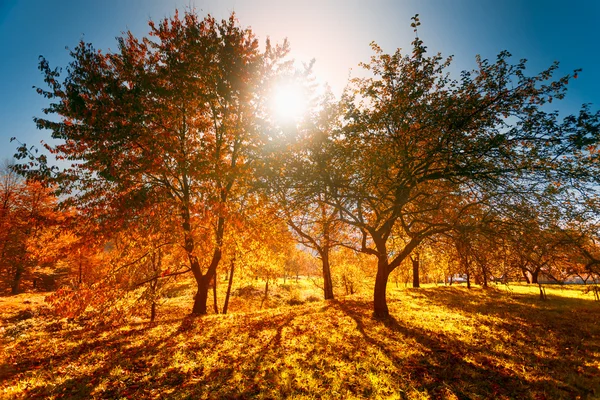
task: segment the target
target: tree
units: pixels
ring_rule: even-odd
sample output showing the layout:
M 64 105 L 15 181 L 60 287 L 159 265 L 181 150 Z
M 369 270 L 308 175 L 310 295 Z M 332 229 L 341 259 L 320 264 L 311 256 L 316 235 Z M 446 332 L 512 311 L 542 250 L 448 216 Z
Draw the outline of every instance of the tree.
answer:
M 26 145 L 20 146 L 18 157 L 31 160 L 19 166 L 20 172 L 56 185 L 65 206 L 73 206 L 101 225 L 102 230 L 116 230 L 125 223 L 135 221 L 137 214 L 157 203 L 165 203 L 171 218 L 179 224 L 180 240 L 198 288 L 191 313 L 205 315 L 208 292 L 222 257 L 224 236 L 238 209 L 234 206 L 247 195 L 254 179 L 259 150 L 266 139 L 259 130 L 259 119 L 263 100 L 260 95 L 278 69 L 287 52 L 287 45 L 272 47 L 268 41 L 263 53 L 251 30 L 240 27 L 234 15 L 220 23 L 210 16 L 201 19 L 193 12 L 186 12 L 182 17 L 177 14 L 158 23 L 150 22 L 150 36 L 139 39 L 129 33 L 118 39 L 118 52 L 103 53 L 82 42 L 71 53 L 72 60 L 61 83 L 59 69 L 52 69 L 43 57 L 39 65 L 50 90 L 37 89 L 39 93 L 53 101 L 43 112 L 59 118 L 35 118 L 38 128 L 50 130 L 52 138 L 60 140 L 56 145 L 47 144 L 46 149 L 59 160 L 68 160 L 73 163 L 67 169 L 49 165 L 46 154 L 35 158 Z
M 341 243 L 343 236 L 343 226 L 337 218 L 337 210 L 329 204 L 327 190 L 323 189 L 327 184 L 325 171 L 330 161 L 328 147 L 329 137 L 339 115 L 337 105 L 333 100 L 333 96 L 328 90 L 320 99 L 310 95 L 313 89 L 310 85 L 311 71 L 309 65 L 307 69 L 297 76 L 298 86 L 304 88 L 306 98 L 312 97 L 312 107 L 308 107 L 307 115 L 300 121 L 295 121 L 294 135 L 286 134 L 286 129 L 280 129 L 283 133 L 278 146 L 273 146 L 267 167 L 265 185 L 282 218 L 286 221 L 300 244 L 311 249 L 320 261 L 323 280 L 323 293 L 326 300 L 334 299 L 333 283 L 330 258 L 332 251 Z
M 585 106 L 577 117 L 571 116 L 560 123 L 558 113 L 546 113 L 543 107 L 554 99 L 563 99 L 570 75 L 552 81 L 557 64 L 534 76 L 525 76 L 525 59 L 511 65 L 509 52 L 501 52 L 494 63 L 477 57 L 477 70 L 462 72 L 459 80 L 451 79 L 447 71 L 452 59 L 443 59 L 441 55 L 427 56 L 423 41 L 417 37 L 412 44 L 412 54 L 403 55 L 400 50 L 387 55 L 375 44 L 371 45 L 375 54 L 364 68 L 373 76 L 353 79 L 341 102 L 345 110 L 344 127 L 338 133 L 333 159 L 329 195 L 341 218 L 361 235 L 360 250 L 377 258 L 377 272 L 374 293 L 374 316 L 385 319 L 389 314 L 386 298 L 388 276 L 425 239 L 461 224 L 474 206 L 493 206 L 511 192 L 530 193 L 538 191 L 537 186 L 550 180 L 564 182 L 566 177 L 576 177 L 582 189 L 595 178 L 594 172 L 584 170 L 598 157 L 593 150 L 598 142 L 600 114 L 592 114 Z M 407 244 L 398 249 L 390 249 L 389 244 L 396 234 L 405 239 Z M 416 33 L 419 22 L 418 15 L 412 19 Z
M 18 294 L 21 290 L 20 286 L 23 279 L 26 275 L 35 283 L 33 275 L 34 269 L 45 266 L 53 267 L 58 260 L 62 248 L 69 244 L 70 238 L 60 229 L 60 224 L 64 219 L 64 215 L 56 210 L 57 199 L 53 196 L 50 190 L 36 182 L 21 180 L 7 165 L 0 176 L 0 269 L 3 273 L 3 281 L 8 282 L 11 294 Z
M 338 109 L 331 102 L 331 98 L 327 94 L 322 103 L 320 113 L 315 117 L 315 121 L 310 127 L 300 149 L 295 154 L 296 165 L 292 166 L 288 172 L 294 184 L 290 186 L 291 191 L 288 195 L 291 199 L 296 212 L 288 216 L 288 223 L 298 236 L 301 243 L 316 251 L 321 262 L 323 281 L 324 299 L 329 300 L 334 299 L 333 282 L 331 268 L 331 252 L 347 240 L 344 226 L 338 217 L 338 210 L 330 204 L 332 199 L 329 195 L 327 173 L 328 164 L 331 160 L 329 151 L 331 130 L 335 126 L 338 115 Z M 347 275 L 344 274 L 344 285 L 348 292 Z M 315 190 L 305 190 L 311 187 Z

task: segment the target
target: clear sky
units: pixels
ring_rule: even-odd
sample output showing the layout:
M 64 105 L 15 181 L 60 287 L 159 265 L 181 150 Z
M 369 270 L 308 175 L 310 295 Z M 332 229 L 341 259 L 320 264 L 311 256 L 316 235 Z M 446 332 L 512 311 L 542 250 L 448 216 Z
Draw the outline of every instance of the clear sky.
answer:
M 36 130 L 32 118 L 39 115 L 48 101 L 36 94 L 32 86 L 44 86 L 38 67 L 38 55 L 46 56 L 52 66 L 65 67 L 69 61 L 67 47 L 74 47 L 81 38 L 104 50 L 116 47 L 115 37 L 130 29 L 137 37 L 148 33 L 148 19 L 159 20 L 173 14 L 174 10 L 194 7 L 200 15 L 210 13 L 221 19 L 235 11 L 242 26 L 250 26 L 262 41 L 268 36 L 276 42 L 288 37 L 295 58 L 301 61 L 316 59 L 315 71 L 317 78 L 330 84 L 336 94 L 340 93 L 352 68 L 356 71 L 359 61 L 368 61 L 371 54 L 369 43 L 374 40 L 388 53 L 400 48 L 409 49 L 413 36 L 410 18 L 418 12 L 421 18 L 420 36 L 431 51 L 454 56 L 456 71 L 474 67 L 474 55 L 479 54 L 492 60 L 500 50 L 509 50 L 516 60 L 527 57 L 530 72 L 538 72 L 556 60 L 561 61 L 561 71 L 566 74 L 577 68 L 584 68 L 577 80 L 571 82 L 566 101 L 552 103 L 565 114 L 575 112 L 581 103 L 594 103 L 593 110 L 600 109 L 600 0 L 561 1 L 551 0 L 308 0 L 301 1 L 273 0 L 0 0 L 0 161 L 12 157 L 17 144 L 8 142 L 14 136 L 29 145 L 36 145 L 50 133 Z

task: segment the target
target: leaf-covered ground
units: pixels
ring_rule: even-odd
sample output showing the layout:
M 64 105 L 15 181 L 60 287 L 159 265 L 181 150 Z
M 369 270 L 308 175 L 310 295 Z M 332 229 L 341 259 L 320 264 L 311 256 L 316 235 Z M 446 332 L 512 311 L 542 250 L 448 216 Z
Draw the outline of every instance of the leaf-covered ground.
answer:
M 161 311 L 162 318 L 153 325 L 143 321 L 118 327 L 90 328 L 80 324 L 36 314 L 42 298 L 24 295 L 0 299 L 1 320 L 0 335 L 0 396 L 7 398 L 129 398 L 133 399 L 236 398 L 292 398 L 297 399 L 328 398 L 553 399 L 600 398 L 600 303 L 579 295 L 579 289 L 548 289 L 548 301 L 540 302 L 534 288 L 520 287 L 483 290 L 458 287 L 432 287 L 419 289 L 391 289 L 388 298 L 393 319 L 383 322 L 371 319 L 371 304 L 368 297 L 353 296 L 330 302 L 319 301 L 250 313 L 211 315 L 201 318 L 183 317 L 189 306 L 189 296 L 165 306 Z

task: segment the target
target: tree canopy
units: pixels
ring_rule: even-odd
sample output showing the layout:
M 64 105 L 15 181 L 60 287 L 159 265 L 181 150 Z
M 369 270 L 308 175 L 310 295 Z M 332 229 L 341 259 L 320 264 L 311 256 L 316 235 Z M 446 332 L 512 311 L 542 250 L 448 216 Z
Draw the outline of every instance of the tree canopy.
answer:
M 282 126 L 270 112 L 268 97 L 277 81 L 294 73 L 286 44 L 261 48 L 251 29 L 241 27 L 234 15 L 222 22 L 190 12 L 150 24 L 150 36 L 136 39 L 130 32 L 118 39 L 118 51 L 105 53 L 82 41 L 71 53 L 72 60 L 64 75 L 42 58 L 39 65 L 49 89 L 36 89 L 52 102 L 44 111 L 48 117 L 34 119 L 40 129 L 49 130 L 54 141 L 45 148 L 62 163 L 52 166 L 46 155 L 34 156 L 26 145 L 19 147 L 18 158 L 28 160 L 15 169 L 55 187 L 64 206 L 74 207 L 102 230 L 120 230 L 159 214 L 184 251 L 198 287 L 192 312 L 205 315 L 209 287 L 227 250 L 226 237 L 243 231 L 253 218 L 283 218 L 303 241 L 316 249 L 329 276 L 329 252 L 334 244 L 370 255 L 377 259 L 374 295 L 374 316 L 387 318 L 386 288 L 389 277 L 423 242 L 444 236 L 488 243 L 482 235 L 465 234 L 488 221 L 517 224 L 514 209 L 523 203 L 547 213 L 551 206 L 558 212 L 555 227 L 568 228 L 562 216 L 592 214 L 596 219 L 599 170 L 600 114 L 584 104 L 578 115 L 564 117 L 550 108 L 565 96 L 568 83 L 579 71 L 557 78 L 558 63 L 537 74 L 528 75 L 525 59 L 514 63 L 506 50 L 492 61 L 476 57 L 476 68 L 454 77 L 449 71 L 453 58 L 430 53 L 418 35 L 419 17 L 412 17 L 416 37 L 409 52 L 386 53 L 374 42 L 372 59 L 363 65 L 367 77 L 351 79 L 340 100 L 330 99 L 292 130 Z M 331 276 L 326 277 L 325 296 L 333 298 Z M 299 137 L 283 139 L 293 131 Z M 262 205 L 266 211 L 254 212 Z

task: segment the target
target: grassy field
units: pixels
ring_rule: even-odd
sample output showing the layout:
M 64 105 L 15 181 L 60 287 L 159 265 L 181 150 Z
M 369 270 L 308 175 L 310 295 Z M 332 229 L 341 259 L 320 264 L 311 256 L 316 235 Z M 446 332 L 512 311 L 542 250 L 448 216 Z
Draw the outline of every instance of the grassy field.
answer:
M 345 399 L 351 398 L 466 399 L 573 399 L 600 398 L 600 303 L 582 294 L 580 287 L 547 288 L 548 301 L 540 302 L 537 287 L 519 286 L 501 286 L 487 290 L 440 286 L 417 289 L 390 289 L 388 299 L 393 318 L 385 322 L 372 320 L 370 298 L 360 294 L 333 301 L 303 301 L 307 294 L 301 293 L 294 306 L 286 305 L 259 311 L 193 318 L 185 315 L 190 307 L 189 289 L 173 294 L 161 307 L 158 321 L 151 325 L 142 319 L 114 327 L 90 327 L 74 321 L 60 320 L 43 313 L 43 295 L 22 295 L 0 299 L 0 395 L 4 398 L 110 398 L 150 399 L 241 398 Z

